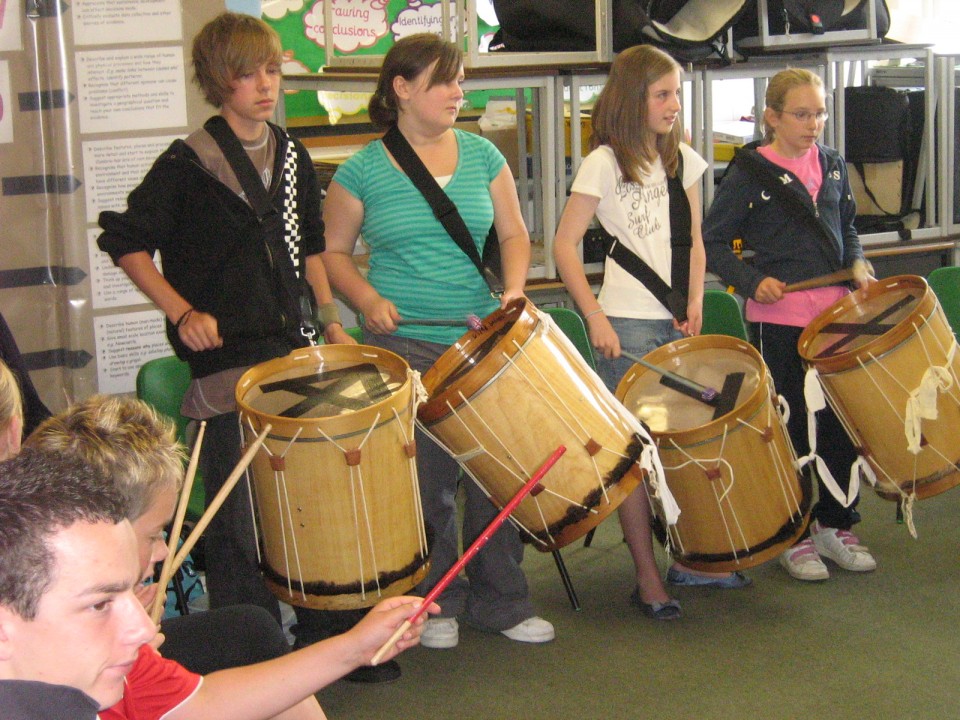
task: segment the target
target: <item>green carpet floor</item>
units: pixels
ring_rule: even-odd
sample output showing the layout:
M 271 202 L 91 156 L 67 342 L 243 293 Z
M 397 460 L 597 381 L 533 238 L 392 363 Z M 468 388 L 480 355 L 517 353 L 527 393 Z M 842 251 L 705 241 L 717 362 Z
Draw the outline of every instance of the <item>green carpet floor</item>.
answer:
M 412 649 L 399 658 L 404 676 L 396 683 L 372 687 L 340 681 L 318 695 L 330 719 L 425 718 L 555 720 L 567 718 L 736 719 L 824 718 L 829 719 L 960 718 L 960 676 L 958 550 L 960 546 L 960 488 L 916 504 L 917 541 L 894 518 L 894 506 L 865 489 L 860 507 L 864 519 L 856 530 L 878 559 L 877 571 L 860 575 L 831 567 L 831 579 L 819 584 L 793 580 L 773 561 L 748 571 L 754 586 L 736 591 L 678 588 L 673 591 L 683 604 L 684 618 L 668 624 L 644 618 L 626 602 L 632 587 L 632 566 L 615 518 L 602 525 L 589 549 L 579 541 L 562 551 L 581 600 L 582 611 L 571 610 L 551 556 L 528 548 L 524 564 L 539 613 L 556 624 L 557 641 L 534 647 L 461 626 L 459 647 L 451 650 Z

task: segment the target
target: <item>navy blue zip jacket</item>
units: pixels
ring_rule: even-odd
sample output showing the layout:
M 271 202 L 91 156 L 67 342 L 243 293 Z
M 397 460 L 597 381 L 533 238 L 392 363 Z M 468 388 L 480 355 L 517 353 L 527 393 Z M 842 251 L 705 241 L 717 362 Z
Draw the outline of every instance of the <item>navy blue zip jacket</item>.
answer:
M 766 277 L 774 277 L 787 283 L 797 282 L 851 266 L 863 253 L 854 225 L 856 206 L 850 187 L 845 162 L 834 149 L 817 144 L 823 177 L 816 205 L 800 180 L 790 172 L 762 157 L 755 149 L 757 142 L 738 150 L 719 187 L 703 225 L 703 232 L 708 268 L 743 296 L 752 298 L 760 282 Z M 744 251 L 754 251 L 750 262 L 741 261 L 733 252 L 732 242 L 739 237 L 742 241 Z

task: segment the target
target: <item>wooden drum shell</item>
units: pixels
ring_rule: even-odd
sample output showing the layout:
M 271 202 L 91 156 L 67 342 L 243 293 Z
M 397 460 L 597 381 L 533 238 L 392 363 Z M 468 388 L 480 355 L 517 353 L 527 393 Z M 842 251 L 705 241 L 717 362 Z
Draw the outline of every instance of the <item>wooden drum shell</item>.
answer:
M 892 500 L 915 491 L 918 498 L 926 498 L 944 491 L 960 483 L 960 384 L 956 381 L 960 370 L 960 357 L 955 353 L 951 364 L 947 357 L 955 337 L 934 294 L 922 277 L 906 275 L 887 278 L 847 295 L 818 316 L 802 333 L 797 348 L 805 363 L 817 370 L 825 394 L 853 441 L 876 474 L 878 495 Z M 923 441 L 919 455 L 909 452 L 904 427 L 904 414 L 910 392 L 918 387 L 925 372 L 932 366 L 948 367 L 954 384 L 937 398 L 938 419 L 922 421 Z M 904 308 L 887 316 L 893 327 L 870 339 L 851 343 L 846 351 L 824 354 L 839 335 L 828 332 L 833 323 L 865 323 L 899 302 Z
M 637 486 L 644 476 L 633 460 L 624 460 L 634 449 L 634 461 L 643 445 L 634 434 L 637 426 L 559 329 L 527 302 L 519 300 L 485 318 L 482 330 L 468 332 L 435 363 L 422 379 L 429 398 L 419 409 L 419 421 L 488 493 L 496 506 L 502 508 L 561 443 L 567 450 L 540 483 L 544 490 L 523 500 L 511 516 L 542 551 L 559 549 L 601 523 Z
M 720 572 L 749 568 L 775 558 L 801 536 L 809 521 L 812 493 L 811 481 L 797 469 L 794 451 L 778 411 L 774 389 L 761 356 L 750 344 L 728 336 L 711 335 L 686 338 L 667 344 L 646 355 L 643 360 L 709 387 L 720 389 L 728 372 L 746 373 L 733 410 L 713 420 L 714 408 L 660 384 L 660 374 L 638 363 L 631 368 L 618 385 L 616 395 L 631 412 L 648 425 L 657 445 L 669 487 L 681 510 L 677 524 L 669 528 L 671 556 L 692 569 Z
M 389 351 L 370 346 L 327 345 L 296 350 L 290 355 L 257 365 L 243 375 L 237 386 L 237 400 L 246 444 L 252 441 L 267 422 L 273 427 L 263 445 L 275 456 L 285 456 L 282 483 L 268 453 L 261 449 L 251 464 L 251 477 L 261 537 L 266 584 L 278 598 L 293 605 L 326 610 L 354 609 L 372 606 L 381 599 L 406 593 L 425 577 L 428 567 L 413 448 L 413 384 L 405 361 Z M 375 403 L 343 414 L 317 417 L 287 417 L 255 409 L 261 384 L 316 373 L 357 367 L 370 363 L 400 381 L 396 391 Z M 360 447 L 359 455 L 350 452 Z

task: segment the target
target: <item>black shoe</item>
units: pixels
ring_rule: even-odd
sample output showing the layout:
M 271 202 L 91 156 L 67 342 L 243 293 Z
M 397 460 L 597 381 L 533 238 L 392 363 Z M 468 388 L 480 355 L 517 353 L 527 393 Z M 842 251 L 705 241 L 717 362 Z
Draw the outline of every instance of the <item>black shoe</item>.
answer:
M 636 586 L 629 599 L 630 603 L 635 606 L 639 607 L 643 614 L 652 619 L 663 621 L 679 620 L 682 614 L 680 603 L 676 599 L 671 599 L 664 603 L 656 602 L 649 604 L 643 602 L 640 595 L 639 588 Z
M 351 682 L 372 684 L 393 682 L 397 680 L 401 677 L 401 668 L 396 660 L 391 660 L 375 666 L 361 666 L 345 676 L 344 679 Z

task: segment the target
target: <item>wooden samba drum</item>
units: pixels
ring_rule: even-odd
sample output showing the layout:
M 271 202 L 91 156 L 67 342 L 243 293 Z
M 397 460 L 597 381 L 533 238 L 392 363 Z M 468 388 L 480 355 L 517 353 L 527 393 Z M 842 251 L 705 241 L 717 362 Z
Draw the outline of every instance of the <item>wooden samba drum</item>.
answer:
M 669 531 L 668 551 L 681 563 L 697 570 L 722 571 L 750 568 L 773 558 L 792 545 L 805 529 L 809 519 L 812 491 L 810 479 L 798 471 L 794 451 L 778 408 L 777 397 L 763 359 L 750 344 L 721 334 L 686 338 L 665 345 L 643 357 L 647 362 L 709 388 L 721 389 L 717 405 L 671 388 L 658 373 L 638 363 L 631 368 L 618 385 L 616 395 L 633 414 L 649 426 L 657 445 L 669 486 L 682 512 L 677 523 Z
M 444 354 L 422 378 L 429 400 L 418 409 L 420 423 L 487 493 L 501 509 L 561 443 L 567 451 L 545 477 L 538 492 L 524 499 L 510 517 L 542 551 L 559 549 L 587 532 L 611 514 L 644 477 L 637 463 L 645 447 L 652 452 L 652 442 L 637 421 L 621 406 L 549 317 L 521 298 L 485 318 L 482 329 L 468 332 Z
M 816 370 L 827 398 L 876 477 L 878 494 L 890 500 L 906 496 L 931 497 L 960 483 L 960 384 L 957 379 L 960 368 L 955 337 L 934 294 L 922 277 L 905 275 L 881 280 L 848 295 L 820 314 L 802 333 L 797 348 L 805 363 Z
M 427 550 L 415 463 L 414 429 L 418 381 L 403 359 L 387 350 L 359 345 L 327 345 L 296 350 L 290 355 L 252 367 L 240 378 L 236 393 L 245 442 L 251 442 L 267 422 L 273 427 L 250 466 L 262 544 L 265 580 L 276 597 L 293 605 L 321 609 L 351 609 L 371 606 L 382 598 L 403 594 L 423 579 L 427 571 Z

